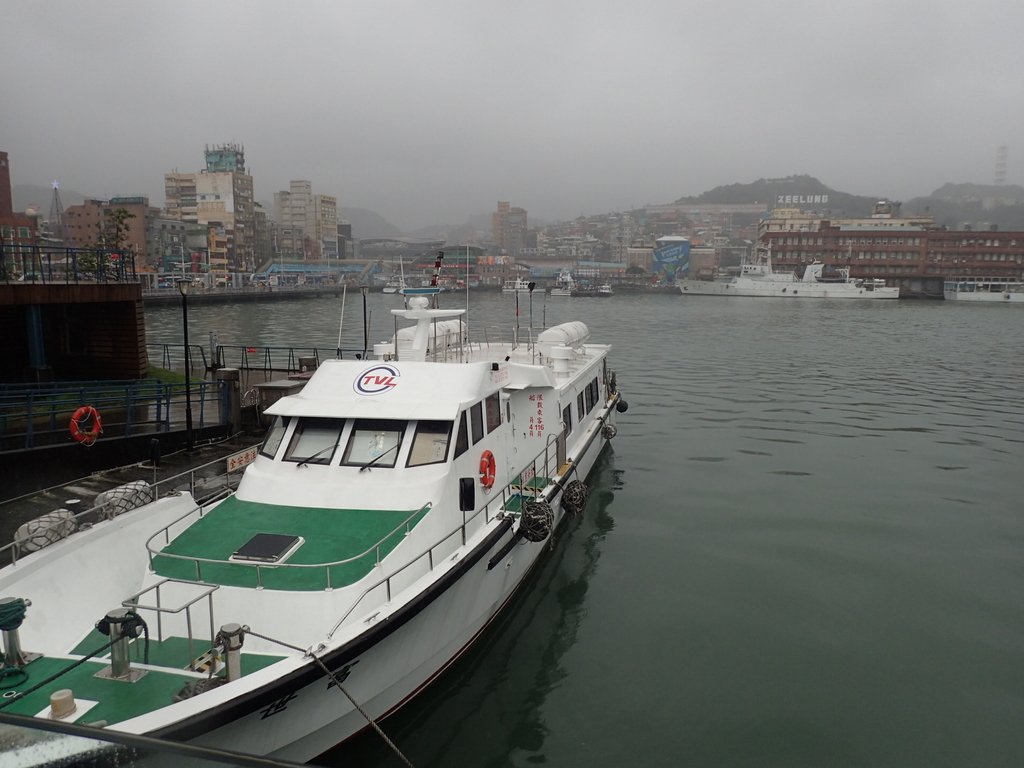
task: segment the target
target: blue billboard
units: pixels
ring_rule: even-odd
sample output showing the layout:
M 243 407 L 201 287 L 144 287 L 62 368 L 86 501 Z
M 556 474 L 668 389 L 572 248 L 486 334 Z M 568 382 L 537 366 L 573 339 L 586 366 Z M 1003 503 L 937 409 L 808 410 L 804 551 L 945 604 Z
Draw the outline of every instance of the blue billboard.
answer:
M 678 270 L 685 270 L 688 266 L 691 243 L 687 241 L 678 241 L 655 248 L 653 252 L 653 269 L 656 276 L 664 275 L 666 282 L 674 284 Z

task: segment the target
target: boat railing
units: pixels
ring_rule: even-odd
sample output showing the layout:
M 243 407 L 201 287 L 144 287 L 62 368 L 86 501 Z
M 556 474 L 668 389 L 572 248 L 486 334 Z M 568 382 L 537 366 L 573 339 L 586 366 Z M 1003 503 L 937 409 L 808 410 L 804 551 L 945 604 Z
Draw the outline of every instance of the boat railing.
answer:
M 381 548 L 394 536 L 401 531 L 403 536 L 408 534 L 412 527 L 412 522 L 427 512 L 432 507 L 432 503 L 428 502 L 413 512 L 378 541 L 359 554 L 340 560 L 323 563 L 292 563 L 284 562 L 264 563 L 201 557 L 165 552 L 155 548 L 154 541 L 163 535 L 165 547 L 171 542 L 170 530 L 193 515 L 203 516 L 210 501 L 205 504 L 199 504 L 152 535 L 146 542 L 150 570 L 155 571 L 154 561 L 155 557 L 192 562 L 195 566 L 195 581 L 202 582 L 202 565 L 229 565 L 255 569 L 257 589 L 263 589 L 263 569 L 269 569 L 273 572 L 285 569 L 324 569 L 327 590 L 333 590 L 331 568 L 350 564 L 362 560 L 372 553 L 375 558 L 375 566 L 381 563 Z
M 329 640 L 370 594 L 384 586 L 387 602 L 391 601 L 393 592 L 392 585 L 394 580 L 408 569 L 426 559 L 428 572 L 433 572 L 436 563 L 435 551 L 446 544 L 453 536 L 460 536 L 461 545 L 465 546 L 468 539 L 467 528 L 483 514 L 485 526 L 492 521 L 512 514 L 506 508 L 513 499 L 522 498 L 532 479 L 538 477 L 547 479 L 549 484 L 553 482 L 559 467 L 557 445 L 549 439 L 544 449 L 537 454 L 523 471 L 503 487 L 482 506 L 463 518 L 462 524 L 444 535 L 422 553 L 391 573 L 367 587 L 340 618 L 327 635 Z M 540 494 L 543 488 L 536 488 L 536 495 Z M 559 433 L 551 436 L 557 438 L 565 433 Z M 537 474 L 539 467 L 542 474 Z
M 190 671 L 198 671 L 197 664 L 198 659 L 194 649 L 194 635 L 192 613 L 192 607 L 204 599 L 209 617 L 210 639 L 211 646 L 216 644 L 216 629 L 213 602 L 213 593 L 219 589 L 219 585 L 204 585 L 198 586 L 172 579 L 164 579 L 122 601 L 122 607 L 137 610 L 146 610 L 155 612 L 157 625 L 157 641 L 164 642 L 163 621 L 164 614 L 173 615 L 183 613 L 185 617 L 188 648 L 189 667 Z M 162 587 L 169 584 L 189 587 L 194 590 L 180 599 L 180 603 L 168 605 L 166 596 L 162 594 Z M 143 597 L 151 594 L 156 604 L 147 604 L 140 602 Z
M 533 334 L 527 329 L 523 329 L 518 332 L 514 326 L 508 329 L 501 325 L 463 327 L 460 333 L 449 335 L 447 340 L 443 333 L 438 333 L 435 326 L 429 335 L 430 343 L 425 360 L 432 362 L 463 362 L 473 359 L 473 352 L 485 350 L 493 346 L 506 348 L 510 345 L 515 348 L 520 342 L 520 336 L 530 335 L 527 345 L 532 344 Z M 401 360 L 401 352 L 397 358 Z

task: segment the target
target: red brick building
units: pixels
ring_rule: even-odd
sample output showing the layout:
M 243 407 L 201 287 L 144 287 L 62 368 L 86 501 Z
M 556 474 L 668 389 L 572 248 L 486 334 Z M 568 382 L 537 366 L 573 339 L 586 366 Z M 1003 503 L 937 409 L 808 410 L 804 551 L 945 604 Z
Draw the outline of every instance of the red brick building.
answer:
M 943 280 L 966 276 L 1003 278 L 1011 280 L 1024 280 L 1024 231 L 950 230 L 934 226 L 930 218 L 903 218 L 882 214 L 860 219 L 830 220 L 795 212 L 777 213 L 762 221 L 759 234 L 760 245 L 771 245 L 772 264 L 779 269 L 790 267 L 797 270 L 816 260 L 828 264 L 849 266 L 852 277 L 884 278 L 889 285 L 900 286 L 907 293 L 941 294 Z
M 0 151 L 0 242 L 3 246 L 5 254 L 18 251 L 18 246 L 31 246 L 36 242 L 37 222 L 36 218 L 23 214 L 13 212 L 13 192 L 11 184 L 9 161 L 7 152 Z M 6 269 L 7 265 L 0 265 L 0 269 Z

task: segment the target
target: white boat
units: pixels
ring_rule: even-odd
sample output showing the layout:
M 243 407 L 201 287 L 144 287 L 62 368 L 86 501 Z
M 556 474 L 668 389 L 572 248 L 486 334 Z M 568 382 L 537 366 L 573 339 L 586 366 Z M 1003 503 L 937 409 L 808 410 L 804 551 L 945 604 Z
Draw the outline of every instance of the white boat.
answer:
M 566 269 L 562 269 L 559 274 L 556 280 L 556 284 L 550 289 L 549 294 L 552 296 L 572 296 L 572 292 L 576 285 L 575 281 L 570 270 Z
M 610 297 L 614 295 L 614 291 L 610 283 L 604 283 L 598 287 L 597 294 L 600 297 Z
M 806 265 L 801 279 L 791 272 L 775 272 L 772 267 L 770 248 L 757 250 L 754 257 L 741 263 L 739 275 L 706 280 L 684 279 L 678 282 L 680 291 L 685 295 L 839 299 L 895 299 L 899 297 L 899 288 L 886 286 L 883 280 L 851 278 L 849 267 L 834 267 L 827 273 L 825 265 L 818 261 Z
M 520 277 L 513 280 L 507 280 L 503 283 L 502 290 L 503 293 L 531 293 L 531 285 L 534 285 L 533 293 L 545 293 L 545 289 L 536 286 L 536 284 Z
M 391 294 L 398 293 L 406 287 L 404 277 L 400 276 L 393 276 L 385 282 L 381 292 Z
M 1004 277 L 961 277 L 954 280 L 949 280 L 944 283 L 943 299 L 951 301 L 1010 304 L 1024 304 L 1024 281 L 1008 279 Z
M 14 563 L 0 570 L 0 610 L 9 669 L 0 711 L 31 716 L 52 716 L 132 734 L 145 734 L 306 762 L 397 709 L 453 663 L 480 636 L 549 548 L 546 542 L 565 515 L 581 513 L 587 499 L 584 481 L 614 431 L 613 416 L 625 409 L 608 362 L 609 346 L 591 343 L 586 325 L 574 321 L 543 330 L 531 344 L 470 342 L 462 310 L 430 309 L 427 296 L 410 296 L 395 317 L 416 323 L 373 347 L 374 359 L 324 361 L 299 393 L 283 398 L 267 410 L 276 419 L 234 492 L 200 504 L 188 490 L 162 494 L 143 483 L 110 496 L 93 525 L 78 529 L 69 511 L 21 533 Z
M 399 293 L 407 287 L 404 275 L 404 264 L 400 258 L 399 263 L 400 269 L 397 275 L 393 274 L 385 283 L 382 292 L 390 294 Z

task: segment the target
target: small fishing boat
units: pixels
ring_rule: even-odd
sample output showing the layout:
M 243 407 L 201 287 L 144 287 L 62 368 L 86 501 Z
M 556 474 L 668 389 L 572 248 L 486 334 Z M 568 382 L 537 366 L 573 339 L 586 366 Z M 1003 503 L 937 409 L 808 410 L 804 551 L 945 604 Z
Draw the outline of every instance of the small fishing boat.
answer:
M 528 281 L 521 277 L 511 280 L 507 280 L 503 283 L 502 290 L 503 293 L 545 293 L 545 288 L 537 287 L 535 283 Z
M 952 280 L 947 280 L 944 284 L 944 300 L 951 301 L 974 302 L 978 303 L 1019 304 L 1024 305 L 1024 281 L 1003 277 L 959 277 Z
M 598 287 L 597 294 L 598 297 L 610 297 L 614 295 L 614 291 L 610 283 L 603 283 Z
M 386 281 L 382 289 L 383 293 L 393 294 L 398 293 L 405 287 L 405 282 L 403 277 L 399 276 L 393 276 Z
M 406 291 L 406 306 L 391 312 L 408 326 L 372 348 L 374 359 L 325 361 L 298 393 L 280 399 L 266 411 L 274 420 L 261 447 L 252 451 L 238 488 L 199 502 L 187 489 L 161 495 L 143 481 L 98 499 L 88 528 L 67 510 L 27 527 L 5 553 L 15 561 L 0 571 L 0 622 L 6 650 L 1 710 L 306 762 L 393 712 L 451 665 L 513 598 L 563 517 L 585 512 L 588 473 L 615 432 L 614 416 L 626 410 L 609 363 L 609 346 L 592 342 L 583 322 L 569 322 L 529 335 L 530 343 L 471 340 L 463 309 L 437 308 L 435 296 Z
M 549 294 L 552 296 L 572 296 L 576 283 L 570 270 L 566 269 L 562 269 L 557 277 L 555 285 L 550 289 Z
M 404 273 L 404 265 L 401 259 L 399 261 L 399 274 L 393 274 L 385 283 L 382 290 L 383 293 L 392 294 L 399 293 L 406 287 L 406 283 Z

